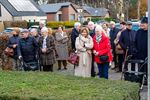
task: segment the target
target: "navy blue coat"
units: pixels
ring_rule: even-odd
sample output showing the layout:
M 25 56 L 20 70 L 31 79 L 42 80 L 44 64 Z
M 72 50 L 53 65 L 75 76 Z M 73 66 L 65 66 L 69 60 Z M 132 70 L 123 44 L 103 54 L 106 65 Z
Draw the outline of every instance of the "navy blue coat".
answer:
M 119 43 L 123 50 L 126 51 L 127 47 L 128 49 L 128 55 L 134 55 L 136 53 L 135 42 L 136 31 L 127 29 L 125 30 L 121 33 L 121 35 L 119 39 Z
M 19 40 L 18 47 L 18 56 L 22 56 L 24 61 L 26 62 L 30 62 L 38 60 L 36 58 L 36 56 L 38 52 L 38 45 L 35 39 L 36 38 L 30 37 L 26 37 L 28 38 L 22 38 Z
M 137 50 L 136 56 L 138 60 L 139 59 L 145 60 L 145 59 L 148 55 L 148 30 L 139 29 L 136 34 L 135 42 L 135 46 Z
M 119 29 L 118 28 L 114 28 L 110 30 L 110 38 L 111 46 L 114 51 L 115 47 L 114 41 L 116 37 L 118 32 L 119 32 Z
M 14 48 L 13 47 L 14 44 L 18 44 L 19 40 L 19 36 L 17 35 L 12 35 L 14 36 L 10 37 L 7 43 L 7 47 L 12 48 L 14 49 L 12 50 L 14 50 L 14 54 L 13 58 L 16 59 L 17 59 L 18 55 L 17 57 L 17 49 L 18 45 L 16 48 Z
M 89 29 L 89 33 L 92 38 L 95 36 L 95 28 L 92 30 Z
M 79 35 L 80 34 L 76 29 L 75 27 L 72 31 L 71 35 L 71 39 L 72 49 L 77 49 L 75 47 L 75 43 L 76 39 Z

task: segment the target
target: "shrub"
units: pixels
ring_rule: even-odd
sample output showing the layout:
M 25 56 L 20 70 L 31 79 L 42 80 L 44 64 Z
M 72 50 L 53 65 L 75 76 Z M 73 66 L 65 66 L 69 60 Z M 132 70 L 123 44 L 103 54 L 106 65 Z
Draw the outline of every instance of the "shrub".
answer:
M 12 23 L 11 21 L 6 21 L 2 22 L 4 23 L 4 28 L 11 27 Z
M 0 22 L 0 31 L 1 33 L 4 29 L 4 25 L 3 22 Z
M 70 28 L 74 27 L 74 23 L 76 22 L 73 21 L 66 21 L 65 20 L 64 25 L 66 28 Z
M 27 21 L 13 21 L 12 23 L 12 27 L 16 27 L 27 28 Z
M 3 100 L 138 100 L 139 96 L 138 92 L 139 88 L 138 84 L 122 81 L 115 81 L 102 79 L 94 78 L 84 78 L 71 76 L 53 73 L 45 72 L 8 72 L 1 71 L 0 74 L 0 99 Z
M 16 27 L 27 28 L 27 21 L 4 21 L 4 24 L 5 28 L 10 27 Z
M 54 21 L 50 21 L 52 22 L 47 22 L 47 27 L 52 27 L 50 28 L 56 29 L 60 26 L 63 26 L 67 28 L 72 28 L 73 27 L 75 22 L 73 21 L 63 21 L 65 22 L 61 21 L 58 22 Z
M 4 50 L 5 50 L 6 46 L 9 36 L 5 34 L 4 35 L 0 35 L 0 57 L 1 57 Z

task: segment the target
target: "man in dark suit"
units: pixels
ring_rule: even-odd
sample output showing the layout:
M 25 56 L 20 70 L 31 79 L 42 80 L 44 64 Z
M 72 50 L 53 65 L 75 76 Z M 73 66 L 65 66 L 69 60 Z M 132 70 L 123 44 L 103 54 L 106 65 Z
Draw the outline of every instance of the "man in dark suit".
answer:
M 119 32 L 119 29 L 117 27 L 116 29 L 115 22 L 111 21 L 110 24 L 111 28 L 110 33 L 110 39 L 111 45 L 113 56 L 114 66 L 115 64 L 114 68 L 116 68 L 117 62 L 115 50 L 115 46 L 114 41 L 116 37 L 118 32 Z
M 135 46 L 137 51 L 136 56 L 137 59 L 144 60 L 147 58 L 148 54 L 148 18 L 147 17 L 143 17 L 141 20 L 141 26 L 140 24 L 141 29 L 138 30 L 136 34 L 135 41 Z M 147 73 L 147 64 L 143 67 L 142 68 L 141 70 Z

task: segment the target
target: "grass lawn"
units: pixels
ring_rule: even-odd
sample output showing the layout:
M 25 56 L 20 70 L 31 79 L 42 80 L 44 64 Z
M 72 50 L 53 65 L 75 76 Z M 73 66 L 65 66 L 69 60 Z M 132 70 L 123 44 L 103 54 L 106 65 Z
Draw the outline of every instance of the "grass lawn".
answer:
M 102 79 L 94 78 L 85 78 L 70 76 L 59 74 L 54 73 L 34 72 L 18 72 L 0 71 L 0 100 L 138 100 L 139 94 L 138 95 L 139 86 L 138 84 L 122 81 L 115 81 Z

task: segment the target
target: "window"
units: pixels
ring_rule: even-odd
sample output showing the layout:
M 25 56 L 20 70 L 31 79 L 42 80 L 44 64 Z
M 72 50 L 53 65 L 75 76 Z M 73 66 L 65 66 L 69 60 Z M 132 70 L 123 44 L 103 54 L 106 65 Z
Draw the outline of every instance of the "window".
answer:
M 69 19 L 71 20 L 75 20 L 75 14 L 71 14 Z
M 62 14 L 57 14 L 57 19 L 55 20 L 59 21 L 62 21 Z

